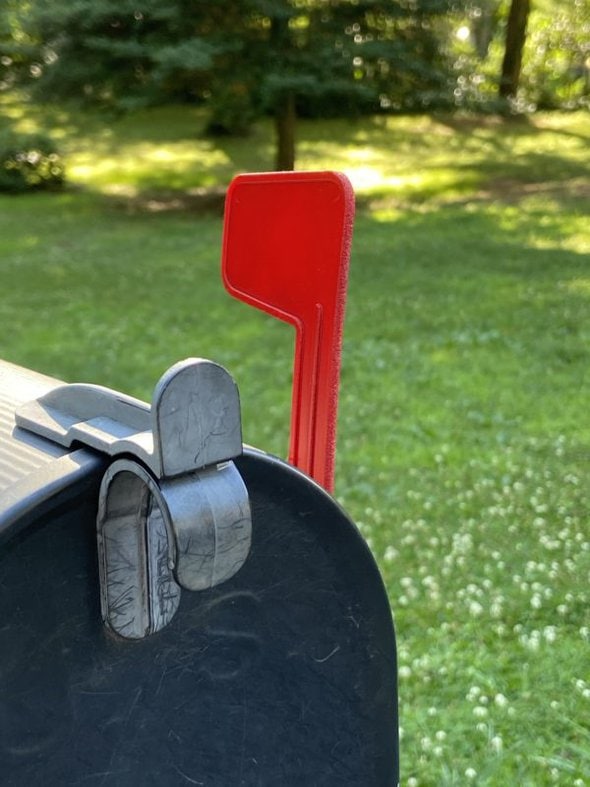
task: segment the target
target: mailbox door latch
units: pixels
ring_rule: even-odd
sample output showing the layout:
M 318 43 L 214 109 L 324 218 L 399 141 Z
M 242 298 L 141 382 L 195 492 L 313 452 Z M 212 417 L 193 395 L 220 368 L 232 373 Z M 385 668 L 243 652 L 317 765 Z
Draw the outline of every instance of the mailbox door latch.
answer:
M 232 577 L 246 561 L 251 545 L 251 515 L 247 489 L 232 459 L 243 453 L 239 393 L 232 376 L 221 366 L 205 359 L 188 359 L 174 365 L 161 377 L 154 391 L 151 407 L 140 401 L 107 388 L 83 384 L 63 385 L 16 409 L 16 424 L 68 448 L 77 442 L 113 457 L 100 486 L 97 530 L 102 616 L 107 627 L 124 638 L 139 639 L 158 631 L 170 622 L 178 607 L 182 588 L 193 591 L 207 589 Z

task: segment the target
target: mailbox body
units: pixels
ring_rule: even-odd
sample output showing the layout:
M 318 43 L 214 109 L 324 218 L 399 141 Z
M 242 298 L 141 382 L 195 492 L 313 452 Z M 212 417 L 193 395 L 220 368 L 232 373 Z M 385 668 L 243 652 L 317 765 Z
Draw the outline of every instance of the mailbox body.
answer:
M 124 640 L 110 633 L 101 621 L 95 523 L 99 483 L 108 462 L 88 449 L 66 450 L 16 429 L 11 418 L 15 407 L 60 382 L 1 363 L 0 458 L 0 758 L 3 785 L 19 787 L 51 784 L 150 785 L 344 785 L 390 787 L 398 783 L 397 711 L 395 641 L 388 601 L 375 562 L 354 524 L 326 492 L 295 468 L 251 448 L 235 461 L 249 491 L 252 510 L 252 548 L 246 563 L 230 581 L 205 591 L 183 593 L 178 613 L 164 630 L 139 641 Z

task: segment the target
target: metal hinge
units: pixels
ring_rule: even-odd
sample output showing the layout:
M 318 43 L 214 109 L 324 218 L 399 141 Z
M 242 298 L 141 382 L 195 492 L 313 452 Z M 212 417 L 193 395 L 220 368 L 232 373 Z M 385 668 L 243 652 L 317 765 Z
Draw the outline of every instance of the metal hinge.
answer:
M 107 470 L 100 487 L 97 526 L 102 615 L 106 625 L 122 637 L 136 639 L 155 633 L 169 623 L 179 606 L 181 589 L 204 590 L 231 578 L 247 560 L 251 542 L 251 515 L 247 489 L 232 459 L 243 453 L 239 396 L 235 382 L 223 367 L 205 359 L 188 359 L 170 367 L 155 387 L 151 408 L 141 401 L 106 388 L 83 384 L 63 385 L 20 407 L 15 414 L 17 425 L 67 447 L 80 443 L 116 458 Z

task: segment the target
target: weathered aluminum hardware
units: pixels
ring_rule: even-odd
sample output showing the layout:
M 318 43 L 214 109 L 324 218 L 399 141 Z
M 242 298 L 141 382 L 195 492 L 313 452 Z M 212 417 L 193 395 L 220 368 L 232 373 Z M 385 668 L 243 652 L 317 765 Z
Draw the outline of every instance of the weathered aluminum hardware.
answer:
M 16 412 L 16 424 L 67 448 L 78 442 L 112 456 L 131 454 L 143 462 L 157 478 L 173 477 L 233 458 L 242 452 L 239 396 L 235 382 L 223 367 L 205 359 L 187 359 L 176 364 L 164 373 L 155 388 L 151 408 L 144 402 L 101 386 L 86 384 L 67 384 L 57 387 L 40 397 L 19 407 Z
M 158 631 L 170 622 L 179 604 L 181 589 L 200 590 L 214 586 L 232 577 L 247 559 L 251 541 L 251 517 L 247 490 L 232 459 L 242 454 L 242 441 L 239 396 L 235 383 L 225 368 L 205 359 L 189 359 L 170 367 L 155 387 L 152 406 L 109 389 L 91 385 L 61 385 L 16 410 L 16 424 L 66 447 L 78 442 L 116 458 L 104 476 L 100 490 L 97 527 L 102 613 L 106 625 L 122 637 L 137 639 Z

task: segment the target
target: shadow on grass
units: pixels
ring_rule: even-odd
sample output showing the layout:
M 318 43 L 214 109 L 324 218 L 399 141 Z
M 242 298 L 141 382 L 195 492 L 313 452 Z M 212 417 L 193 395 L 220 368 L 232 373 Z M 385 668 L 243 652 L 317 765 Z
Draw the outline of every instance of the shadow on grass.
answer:
M 357 195 L 359 209 L 373 208 L 375 200 L 387 200 L 406 209 L 429 207 L 435 209 L 444 204 L 466 204 L 472 201 L 499 200 L 515 201 L 533 194 L 547 193 L 557 200 L 589 196 L 590 163 L 576 151 L 569 148 L 560 153 L 558 142 L 553 142 L 553 149 L 534 151 L 536 128 L 529 123 L 520 123 L 515 136 L 510 123 L 506 135 L 498 132 L 506 126 L 501 119 L 479 119 L 456 125 L 458 130 L 449 130 L 435 118 L 402 118 L 398 129 L 377 119 L 372 121 L 316 123 L 302 123 L 299 150 L 300 169 L 335 169 L 347 172 L 358 182 Z M 272 157 L 272 138 L 268 126 L 259 126 L 249 140 L 221 139 L 210 142 L 224 158 L 224 164 L 208 168 L 209 183 L 202 182 L 199 187 L 171 193 L 165 199 L 153 194 L 153 180 L 142 176 L 136 180 L 140 192 L 138 204 L 175 206 L 179 209 L 209 209 L 212 204 L 219 208 L 222 204 L 221 192 L 234 172 L 267 170 Z M 574 138 L 587 141 L 581 133 Z M 365 182 L 365 170 L 369 175 L 369 183 Z
M 298 132 L 299 168 L 304 169 L 334 169 L 347 172 L 356 186 L 358 211 L 385 210 L 419 211 L 436 210 L 443 206 L 501 201 L 514 202 L 535 194 L 561 202 L 588 197 L 590 165 L 579 142 L 590 140 L 579 112 L 572 119 L 572 130 L 566 130 L 563 115 L 509 120 L 500 117 L 418 116 L 381 116 L 356 120 L 300 121 Z M 32 123 L 43 124 L 61 143 L 65 152 L 72 190 L 83 188 L 105 208 L 130 214 L 176 213 L 221 215 L 227 186 L 236 172 L 269 170 L 273 155 L 273 133 L 270 121 L 262 121 L 255 126 L 250 137 L 206 139 L 202 134 L 207 115 L 203 107 L 165 107 L 119 116 L 19 104 L 15 98 L 3 97 L 0 104 L 12 124 L 22 127 Z

